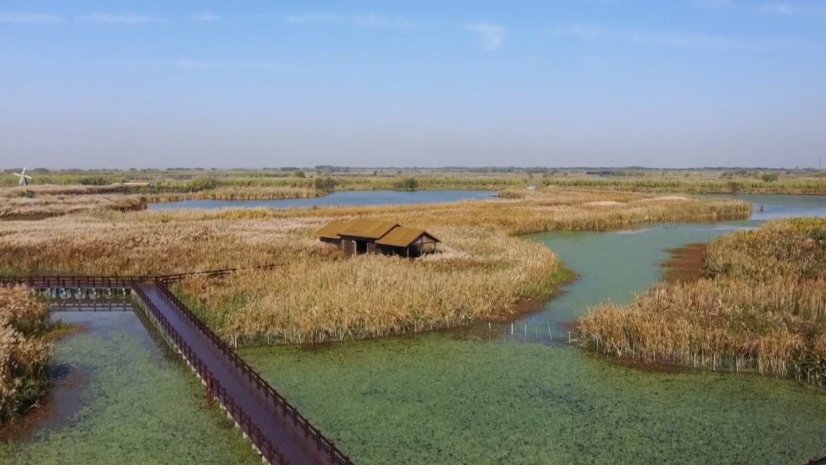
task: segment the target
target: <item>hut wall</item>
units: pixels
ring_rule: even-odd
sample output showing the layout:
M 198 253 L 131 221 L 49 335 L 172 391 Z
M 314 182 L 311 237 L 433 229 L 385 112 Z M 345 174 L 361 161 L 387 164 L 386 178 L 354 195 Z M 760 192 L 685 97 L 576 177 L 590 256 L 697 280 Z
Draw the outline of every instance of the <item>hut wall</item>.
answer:
M 326 244 L 333 245 L 340 248 L 342 247 L 342 241 L 341 239 L 321 238 L 321 241 Z
M 375 242 L 368 242 L 367 245 L 367 252 L 368 254 L 377 252 L 377 246 Z
M 341 247 L 343 252 L 347 255 L 355 255 L 356 251 L 356 245 L 355 240 L 347 239 L 343 239 L 341 242 Z

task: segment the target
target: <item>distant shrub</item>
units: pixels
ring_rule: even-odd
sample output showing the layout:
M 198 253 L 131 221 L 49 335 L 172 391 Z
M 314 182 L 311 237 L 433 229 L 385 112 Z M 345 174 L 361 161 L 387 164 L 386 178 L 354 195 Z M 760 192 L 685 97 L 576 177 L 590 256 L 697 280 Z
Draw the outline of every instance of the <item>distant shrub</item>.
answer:
M 306 173 L 305 175 L 304 171 L 298 170 L 300 171 L 295 171 L 293 174 L 294 177 L 301 178 L 306 178 Z
M 210 177 L 204 178 L 199 178 L 191 180 L 186 186 L 186 192 L 197 192 L 214 189 L 218 186 L 218 181 Z
M 765 173 L 761 175 L 760 179 L 763 181 L 768 183 L 777 181 L 779 177 L 777 173 Z
M 95 176 L 91 177 L 86 177 L 79 179 L 79 183 L 82 185 L 101 186 L 108 185 L 109 181 L 105 178 L 101 176 Z
M 325 178 L 315 178 L 315 188 L 318 190 L 325 190 L 327 191 L 334 190 L 338 184 L 338 181 L 330 177 Z
M 415 178 L 406 178 L 394 184 L 397 189 L 412 190 L 416 190 L 419 186 L 419 181 Z

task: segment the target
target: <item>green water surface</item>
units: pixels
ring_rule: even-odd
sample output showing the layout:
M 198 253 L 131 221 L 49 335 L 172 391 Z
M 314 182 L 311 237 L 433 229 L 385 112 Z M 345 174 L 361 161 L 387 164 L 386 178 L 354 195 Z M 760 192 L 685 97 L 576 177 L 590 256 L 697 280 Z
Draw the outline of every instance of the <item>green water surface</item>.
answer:
M 37 465 L 182 464 L 261 464 L 260 460 L 222 412 L 215 407 L 206 409 L 202 385 L 181 361 L 159 350 L 159 343 L 150 337 L 135 314 L 130 312 L 82 313 L 59 313 L 63 321 L 85 325 L 86 330 L 73 335 L 57 344 L 54 364 L 64 371 L 72 371 L 80 381 L 77 394 L 79 402 L 66 418 L 50 419 L 48 425 L 26 441 L 0 445 L 0 465 Z
M 749 198 L 767 205 L 749 221 L 720 225 L 658 225 L 617 233 L 554 233 L 530 237 L 549 245 L 580 278 L 541 311 L 516 323 L 531 328 L 548 328 L 555 336 L 552 345 L 503 341 L 487 342 L 443 334 L 341 344 L 313 350 L 278 347 L 244 349 L 241 354 L 361 464 L 732 464 L 801 465 L 816 456 L 826 455 L 826 392 L 789 381 L 729 373 L 655 372 L 621 366 L 560 343 L 564 323 L 573 321 L 589 307 L 607 301 L 622 303 L 661 280 L 660 264 L 669 257 L 668 249 L 710 240 L 728 232 L 779 217 L 817 214 L 826 215 L 826 198 L 766 197 Z

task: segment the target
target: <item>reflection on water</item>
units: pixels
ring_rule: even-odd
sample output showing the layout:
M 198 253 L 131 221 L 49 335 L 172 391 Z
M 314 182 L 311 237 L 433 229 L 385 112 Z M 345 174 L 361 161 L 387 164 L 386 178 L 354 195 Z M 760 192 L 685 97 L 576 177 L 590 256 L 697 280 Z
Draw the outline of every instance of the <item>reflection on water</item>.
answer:
M 425 203 L 450 203 L 468 200 L 480 200 L 492 198 L 497 194 L 491 191 L 477 191 L 446 190 L 442 191 L 364 191 L 336 192 L 324 197 L 300 199 L 266 200 L 191 200 L 176 202 L 151 204 L 148 209 L 157 211 L 191 209 L 263 208 L 300 208 L 337 206 L 406 205 Z

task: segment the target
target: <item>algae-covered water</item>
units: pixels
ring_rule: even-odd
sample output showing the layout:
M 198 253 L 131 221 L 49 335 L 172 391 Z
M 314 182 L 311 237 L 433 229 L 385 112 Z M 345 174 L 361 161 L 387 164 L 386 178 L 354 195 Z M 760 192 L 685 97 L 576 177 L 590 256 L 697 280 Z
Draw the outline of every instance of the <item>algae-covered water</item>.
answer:
M 826 197 L 810 198 L 767 196 L 748 199 L 758 203 L 752 220 L 718 225 L 655 225 L 631 231 L 604 233 L 552 233 L 530 237 L 549 245 L 580 278 L 542 310 L 518 323 L 552 330 L 555 344 L 528 344 L 504 341 L 486 342 L 442 334 L 335 345 L 321 349 L 257 348 L 242 350 L 242 355 L 361 464 L 663 464 L 777 464 L 800 465 L 817 456 L 826 456 L 826 392 L 787 381 L 750 375 L 695 372 L 655 372 L 621 366 L 557 342 L 565 331 L 564 323 L 573 321 L 591 306 L 610 300 L 620 304 L 662 279 L 660 264 L 670 256 L 667 250 L 698 242 L 706 242 L 725 233 L 781 217 L 826 215 Z
M 243 350 L 243 355 L 361 464 L 701 464 L 802 464 L 814 455 L 826 453 L 826 395 L 787 381 L 727 374 L 651 373 L 619 366 L 586 355 L 573 348 L 511 342 L 484 342 L 455 339 L 444 335 L 428 335 L 420 337 L 353 343 L 315 351 L 263 348 Z
M 202 386 L 183 363 L 161 350 L 159 344 L 147 332 L 135 314 L 130 312 L 94 313 L 68 312 L 56 315 L 67 323 L 83 325 L 84 329 L 57 343 L 54 363 L 61 376 L 73 378 L 72 388 L 58 383 L 58 393 L 64 405 L 47 405 L 47 409 L 66 417 L 46 419 L 46 424 L 27 440 L 0 444 L 0 465 L 182 464 L 261 464 L 250 447 L 220 410 L 206 408 Z

